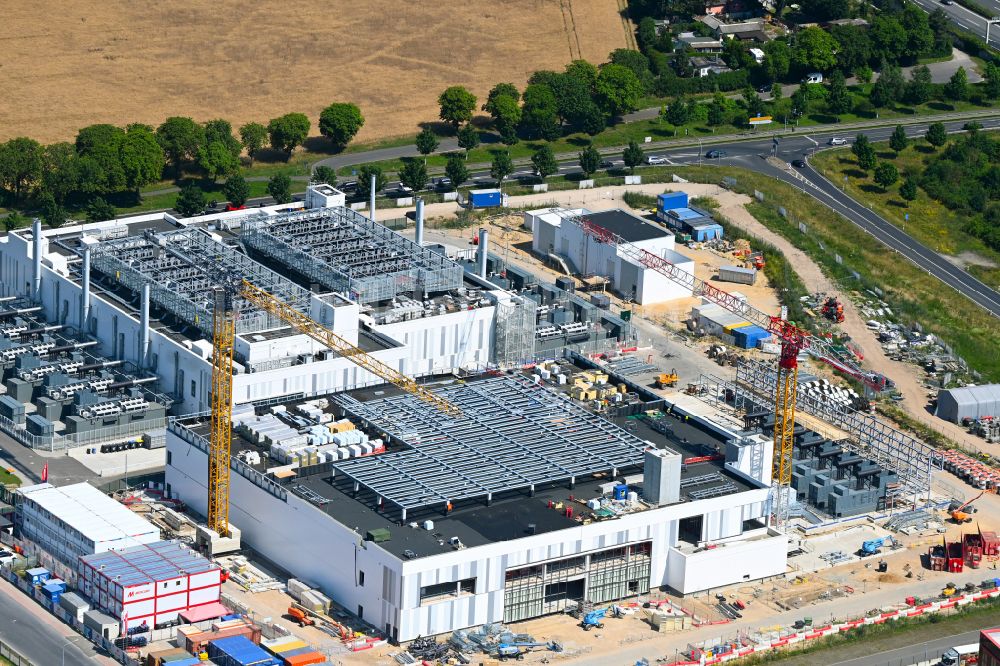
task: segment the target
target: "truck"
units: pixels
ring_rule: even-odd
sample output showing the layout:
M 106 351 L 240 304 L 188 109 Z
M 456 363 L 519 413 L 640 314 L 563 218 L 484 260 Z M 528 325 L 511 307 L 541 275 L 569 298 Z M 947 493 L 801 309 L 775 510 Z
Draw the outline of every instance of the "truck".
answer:
M 503 198 L 499 189 L 482 189 L 478 190 L 470 190 L 468 194 L 468 206 L 473 209 L 478 208 L 497 207 L 502 206 Z
M 940 663 L 944 666 L 965 666 L 978 663 L 979 649 L 979 643 L 973 643 L 971 644 L 961 645 L 950 648 L 942 654 Z

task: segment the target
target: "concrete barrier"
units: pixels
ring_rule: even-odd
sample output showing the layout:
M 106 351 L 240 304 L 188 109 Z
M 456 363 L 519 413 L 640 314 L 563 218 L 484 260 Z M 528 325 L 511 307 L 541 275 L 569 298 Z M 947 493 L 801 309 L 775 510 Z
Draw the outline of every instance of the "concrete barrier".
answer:
M 350 209 L 356 211 L 364 210 L 367 209 L 367 202 L 354 202 L 350 204 Z
M 579 189 L 590 189 L 594 187 L 594 182 L 593 178 L 588 180 L 583 180 L 579 181 Z
M 406 207 L 411 206 L 415 203 L 413 197 L 403 197 L 395 199 L 395 207 Z
M 458 191 L 452 192 L 447 192 L 443 194 L 443 201 L 447 202 L 458 201 Z
M 548 190 L 548 183 L 543 183 L 541 184 L 534 184 L 532 187 L 534 193 L 547 192 Z
M 642 182 L 642 177 L 638 175 L 627 175 L 624 179 L 624 185 L 640 185 Z

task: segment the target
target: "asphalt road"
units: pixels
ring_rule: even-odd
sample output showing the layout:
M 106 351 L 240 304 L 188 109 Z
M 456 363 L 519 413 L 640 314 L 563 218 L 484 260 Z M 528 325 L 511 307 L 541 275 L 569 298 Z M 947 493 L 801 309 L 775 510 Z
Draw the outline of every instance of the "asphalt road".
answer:
M 96 657 L 93 645 L 49 614 L 4 579 L 0 584 L 0 639 L 31 662 L 40 666 L 72 666 L 110 663 L 107 658 Z
M 979 642 L 979 631 L 973 631 L 924 642 L 893 650 L 873 654 L 846 661 L 831 662 L 829 666 L 909 666 L 927 662 L 936 663 L 942 653 L 953 646 L 975 643 Z
M 939 8 L 946 13 L 951 21 L 959 27 L 985 39 L 987 20 L 978 14 L 956 3 L 948 5 L 944 4 L 939 0 L 914 0 L 915 3 L 929 13 Z M 1000 0 L 977 0 L 978 4 L 990 11 L 996 16 L 1000 16 Z M 990 28 L 989 43 L 995 46 L 1000 46 L 1000 26 L 995 25 Z
M 771 134 L 763 134 L 760 139 L 712 145 L 710 149 L 725 150 L 726 156 L 717 160 L 706 159 L 709 146 L 699 150 L 697 146 L 649 151 L 647 157 L 661 158 L 664 165 L 715 164 L 740 167 L 768 174 L 788 182 L 840 214 L 890 248 L 966 296 L 994 315 L 1000 317 L 1000 294 L 955 265 L 938 253 L 924 246 L 900 229 L 843 193 L 836 184 L 831 183 L 810 167 L 789 170 L 777 168 L 767 161 L 773 146 Z M 827 147 L 829 139 L 836 136 L 853 141 L 853 134 L 842 134 L 826 125 L 797 134 L 780 135 L 776 156 L 788 162 L 805 158 L 816 150 Z M 888 140 L 893 127 L 862 130 L 873 141 Z M 574 160 L 559 163 L 559 175 L 575 175 L 581 172 Z M 920 138 L 926 133 L 927 123 L 904 126 L 909 137 Z M 471 179 L 483 185 L 494 184 L 487 171 L 471 173 Z M 522 167 L 511 176 L 531 183 L 531 169 Z M 1000 118 L 979 120 L 986 129 L 1000 128 Z M 965 120 L 945 124 L 949 132 L 961 131 Z M 611 168 L 624 168 L 621 159 L 610 159 Z

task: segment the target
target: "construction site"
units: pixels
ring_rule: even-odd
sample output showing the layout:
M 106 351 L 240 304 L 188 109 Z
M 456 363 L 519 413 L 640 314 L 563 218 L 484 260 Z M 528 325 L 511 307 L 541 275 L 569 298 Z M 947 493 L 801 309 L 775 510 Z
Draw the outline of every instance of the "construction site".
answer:
M 775 614 L 795 614 L 812 605 L 846 603 L 869 584 L 946 588 L 932 578 L 995 566 L 1000 544 L 992 530 L 997 471 L 960 453 L 937 450 L 871 413 L 871 405 L 892 390 L 884 375 L 863 367 L 848 342 L 816 334 L 781 317 L 763 276 L 763 257 L 746 242 L 724 240 L 707 212 L 689 208 L 687 195 L 660 199 L 661 216 L 553 207 L 528 211 L 517 228 L 486 224 L 460 241 L 431 232 L 418 202 L 413 231 L 402 235 L 344 206 L 335 188 L 313 185 L 309 202 L 181 219 L 162 213 L 95 224 L 11 232 L 0 246 L 0 362 L 3 368 L 0 429 L 35 451 L 117 455 L 142 446 L 162 458 L 164 477 L 116 497 L 151 526 L 150 540 L 97 546 L 87 512 L 75 517 L 71 499 L 31 508 L 57 490 L 45 483 L 13 494 L 23 587 L 52 585 L 30 563 L 86 601 L 96 633 L 128 658 L 178 649 L 203 662 L 262 649 L 278 664 L 283 652 L 405 664 L 516 658 L 571 660 L 617 646 Z M 186 577 L 211 576 L 213 589 L 168 610 L 128 611 L 95 595 L 99 566 L 122 566 L 110 550 L 145 572 L 130 585 L 158 584 L 168 578 L 161 561 L 182 558 Z M 808 305 L 833 327 L 845 319 L 837 299 L 818 295 Z M 690 641 L 686 659 L 727 655 L 732 642 Z M 684 322 L 669 333 L 639 312 L 680 312 Z M 742 636 L 743 647 L 780 642 L 793 628 Z M 65 528 L 44 521 L 66 511 Z M 516 234 L 525 250 L 510 252 Z

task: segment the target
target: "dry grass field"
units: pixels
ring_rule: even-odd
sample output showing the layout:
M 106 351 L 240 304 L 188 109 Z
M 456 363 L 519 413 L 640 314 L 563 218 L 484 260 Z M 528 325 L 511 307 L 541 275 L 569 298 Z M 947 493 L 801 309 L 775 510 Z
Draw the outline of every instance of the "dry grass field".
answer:
M 250 120 L 263 121 L 291 110 L 308 113 L 315 129 L 319 111 L 331 101 L 354 101 L 367 119 L 359 142 L 415 133 L 419 122 L 437 120 L 436 96 L 448 85 L 464 84 L 482 99 L 493 83 L 507 80 L 522 86 L 533 70 L 558 69 L 575 57 L 602 63 L 612 49 L 626 46 L 629 38 L 618 12 L 620 0 L 354 0 L 255 0 L 162 0 L 153 3 L 130 0 L 36 0 L 7 3 L 0 29 L 0 140 L 25 134 L 44 142 L 72 139 L 77 128 L 96 122 L 158 124 L 169 115 L 189 115 L 200 121 L 222 116 L 237 125 Z

